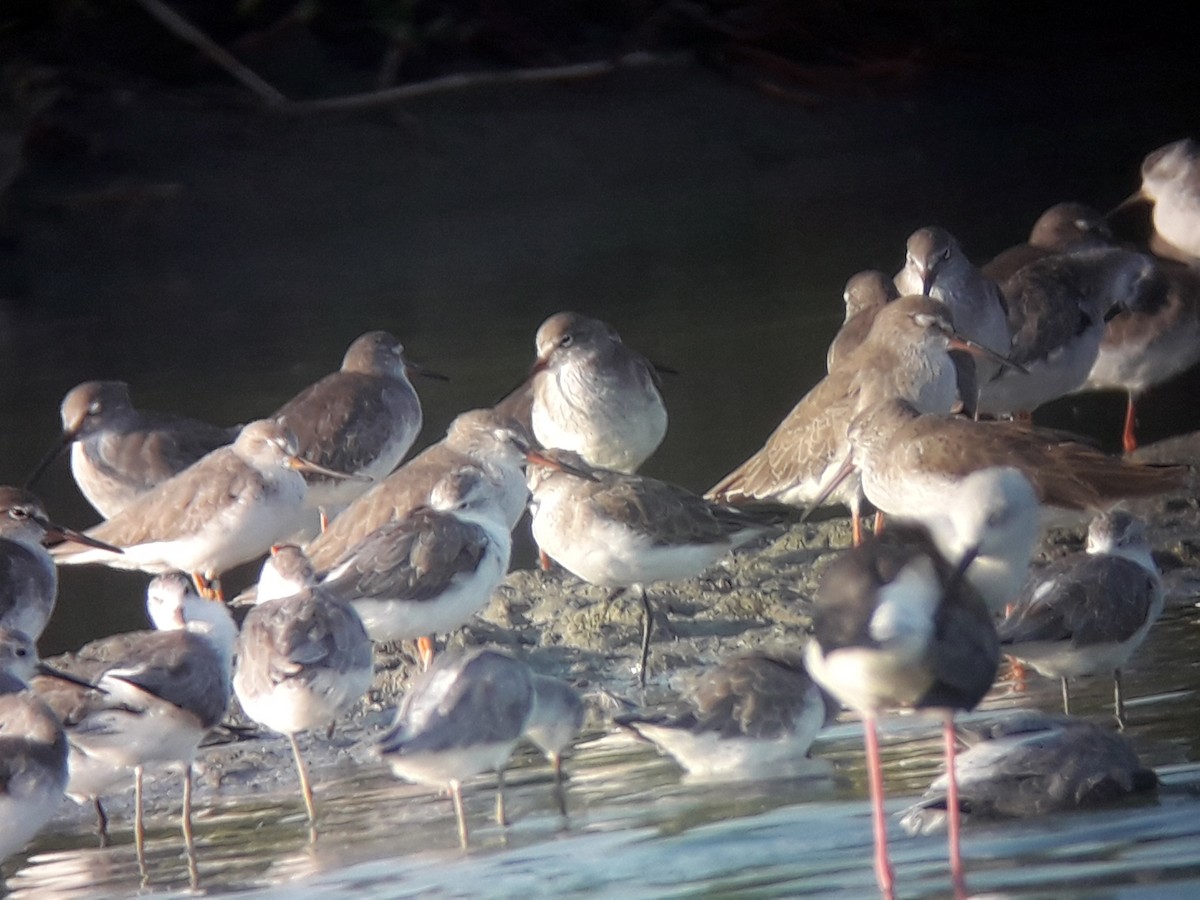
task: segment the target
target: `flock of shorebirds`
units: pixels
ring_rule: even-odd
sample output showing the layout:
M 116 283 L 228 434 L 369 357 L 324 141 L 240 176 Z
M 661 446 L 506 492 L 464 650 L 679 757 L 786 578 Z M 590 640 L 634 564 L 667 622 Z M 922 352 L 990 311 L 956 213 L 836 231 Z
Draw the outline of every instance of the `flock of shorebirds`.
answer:
M 1141 246 L 1115 240 L 1103 215 L 1074 202 L 1048 209 L 1025 242 L 978 269 L 943 228 L 915 231 L 899 274 L 859 273 L 845 287 L 846 321 L 829 350 L 829 370 L 752 456 L 704 495 L 634 473 L 662 442 L 668 423 L 657 368 L 600 321 L 565 311 L 546 320 L 536 334 L 536 360 L 524 384 L 495 407 L 460 414 L 443 439 L 402 465 L 423 418 L 400 342 L 380 330 L 354 340 L 341 366 L 265 418 L 235 430 L 136 410 L 123 382 L 85 382 L 62 400 L 63 441 L 78 488 L 106 521 L 81 533 L 54 525 L 28 488 L 0 487 L 0 859 L 20 849 L 53 814 L 62 795 L 94 804 L 104 831 L 103 796 L 134 781 L 137 847 L 142 854 L 142 778 L 146 766 L 184 763 L 183 833 L 191 848 L 191 763 L 204 736 L 225 719 L 234 695 L 248 718 L 290 738 L 313 836 L 318 816 L 297 733 L 326 727 L 358 702 L 373 682 L 373 642 L 414 641 L 425 670 L 414 679 L 377 751 L 400 778 L 451 789 L 462 844 L 469 840 L 459 784 L 479 772 L 501 772 L 520 739 L 532 740 L 553 762 L 561 802 L 560 761 L 582 725 L 585 705 L 574 688 L 495 648 L 435 654 L 430 636 L 454 630 L 483 608 L 509 568 L 512 530 L 527 512 L 542 556 L 590 584 L 638 590 L 644 609 L 640 672 L 646 679 L 653 619 L 645 585 L 694 577 L 742 544 L 776 534 L 794 511 L 840 502 L 853 513 L 853 544 L 825 570 L 813 603 L 811 639 L 790 651 L 741 653 L 697 680 L 694 709 L 682 716 L 623 714 L 616 723 L 658 744 L 693 772 L 779 775 L 798 762 L 840 703 L 864 719 L 881 892 L 893 895 L 875 719 L 887 709 L 927 709 L 943 717 L 947 772 L 907 820 L 916 831 L 947 825 L 954 892 L 967 892 L 958 844 L 960 804 L 1012 816 L 1152 785 L 1120 735 L 1083 721 L 1042 716 L 997 728 L 958 761 L 954 712 L 973 708 L 993 685 L 1002 651 L 1063 682 L 1079 674 L 1114 673 L 1116 721 L 1125 722 L 1119 672 L 1162 610 L 1164 589 L 1141 523 L 1117 503 L 1183 488 L 1186 469 L 1144 465 L 1028 424 L 1028 412 L 1078 389 L 1120 387 L 1130 395 L 1124 443 L 1133 450 L 1137 395 L 1200 360 L 1200 145 L 1181 140 L 1146 157 L 1140 194 L 1152 207 L 1153 241 Z M 91 563 L 152 573 L 146 605 L 156 630 L 107 637 L 90 677 L 71 676 L 38 662 L 35 644 L 55 608 L 58 566 Z M 1106 767 L 1105 789 L 1007 790 L 1005 771 L 1060 773 L 1079 746 Z M 1086 552 L 1031 573 L 1030 562 L 1048 516 L 1092 513 Z M 224 571 L 267 555 L 257 587 L 226 604 L 218 581 Z M 860 524 L 864 502 L 877 510 L 873 535 Z M 252 603 L 239 628 L 228 608 Z

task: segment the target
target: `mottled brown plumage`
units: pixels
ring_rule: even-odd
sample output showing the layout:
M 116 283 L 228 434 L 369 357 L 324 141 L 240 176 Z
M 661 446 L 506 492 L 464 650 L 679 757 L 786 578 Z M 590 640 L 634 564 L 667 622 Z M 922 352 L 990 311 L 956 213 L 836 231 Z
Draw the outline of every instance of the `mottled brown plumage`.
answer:
M 957 400 L 956 371 L 948 353 L 953 332 L 947 310 L 939 301 L 912 295 L 887 304 L 878 315 L 867 340 L 799 401 L 758 452 L 709 490 L 708 498 L 734 503 L 750 500 L 771 500 L 798 506 L 810 504 L 821 492 L 848 452 L 846 428 L 860 407 L 865 386 L 886 396 L 899 396 L 916 403 L 921 409 L 948 413 Z M 846 484 L 830 499 L 850 505 L 857 504 L 857 481 Z

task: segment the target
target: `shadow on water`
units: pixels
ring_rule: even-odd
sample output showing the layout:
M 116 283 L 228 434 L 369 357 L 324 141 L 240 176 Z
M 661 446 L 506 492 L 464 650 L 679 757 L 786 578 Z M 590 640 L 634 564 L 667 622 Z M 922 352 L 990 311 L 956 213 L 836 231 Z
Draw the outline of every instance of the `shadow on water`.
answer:
M 454 376 L 451 386 L 421 385 L 429 443 L 460 410 L 493 402 L 530 364 L 535 326 L 556 309 L 574 308 L 611 320 L 631 344 L 683 373 L 666 384 L 672 429 L 647 472 L 702 489 L 754 450 L 795 400 L 823 374 L 825 346 L 840 320 L 842 283 L 862 267 L 900 268 L 906 234 L 922 224 L 944 223 L 980 261 L 1021 239 L 1042 208 L 1069 198 L 1108 208 L 1134 188 L 1142 155 L 1194 127 L 1194 86 L 1183 90 L 1171 60 L 1146 56 L 1043 71 L 960 71 L 911 92 L 834 103 L 815 112 L 789 107 L 692 69 L 623 73 L 590 85 L 469 94 L 413 104 L 419 138 L 381 119 L 264 120 L 242 109 L 181 107 L 173 97 L 129 96 L 95 113 L 109 149 L 105 173 L 31 171 L 14 188 L 22 301 L 4 310 L 0 362 L 0 482 L 21 482 L 56 431 L 56 406 L 67 389 L 86 378 L 124 377 L 140 404 L 233 423 L 264 414 L 337 364 L 349 340 L 370 327 L 396 330 L 415 359 Z M 323 835 L 311 846 L 290 773 L 265 773 L 257 793 L 233 802 L 210 790 L 196 817 L 200 890 L 285 896 L 503 896 L 872 895 L 870 824 L 858 727 L 842 723 L 816 746 L 837 767 L 833 779 L 714 786 L 683 781 L 673 764 L 615 735 L 583 744 L 570 764 L 570 823 L 559 821 L 542 763 L 526 760 L 512 775 L 509 831 L 487 823 L 493 797 L 486 780 L 467 795 L 473 848 L 459 853 L 448 799 L 392 782 L 377 764 L 319 785 Z M 969 827 L 964 845 L 973 889 L 1022 895 L 1141 897 L 1200 887 L 1197 613 L 1189 604 L 1164 616 L 1126 674 L 1136 747 L 1165 779 L 1158 800 L 1100 812 Z M 141 884 L 126 820 L 115 820 L 113 846 L 97 850 L 83 815 L 67 816 L 40 838 L 6 886 L 17 898 L 189 893 L 187 862 L 169 808 L 152 818 L 147 885 Z M 42 643 L 46 654 L 72 648 L 95 635 L 143 626 L 141 578 L 127 573 L 63 572 L 59 615 Z M 886 755 L 890 811 L 900 811 L 937 774 L 939 749 L 933 729 L 905 718 L 889 725 Z M 947 895 L 943 838 L 898 838 L 894 857 L 904 895 Z M 1143 415 L 1151 437 L 1197 427 L 1196 375 L 1148 398 Z M 1122 402 L 1112 397 L 1059 404 L 1055 423 L 1116 436 Z M 56 519 L 78 526 L 93 520 L 61 462 L 39 487 Z M 999 685 L 986 708 L 1058 707 L 1058 685 L 1032 676 L 1022 692 Z M 1106 717 L 1111 686 L 1099 677 L 1076 687 L 1078 713 Z M 138 202 L 105 200 L 105 179 L 125 178 Z

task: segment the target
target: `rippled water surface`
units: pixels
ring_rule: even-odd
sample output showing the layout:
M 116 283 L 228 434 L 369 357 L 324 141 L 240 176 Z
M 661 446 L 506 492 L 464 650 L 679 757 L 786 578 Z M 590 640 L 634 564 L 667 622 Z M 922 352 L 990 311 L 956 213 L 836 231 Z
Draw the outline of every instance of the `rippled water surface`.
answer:
M 449 799 L 392 780 L 379 764 L 316 773 L 323 834 L 310 844 L 301 803 L 290 782 L 245 801 L 210 800 L 196 816 L 198 889 L 208 892 L 245 891 L 254 896 L 557 896 L 590 894 L 629 897 L 747 894 L 755 896 L 870 895 L 874 889 L 869 808 L 858 723 L 846 722 L 828 728 L 813 748 L 820 762 L 810 778 L 725 784 L 689 780 L 667 759 L 621 735 L 587 736 L 569 762 L 568 819 L 562 820 L 552 800 L 546 765 L 527 753 L 509 774 L 509 829 L 491 824 L 493 779 L 478 779 L 466 790 L 472 849 L 459 852 Z M 1132 738 L 1145 764 L 1155 766 L 1163 783 L 1157 795 L 1112 808 L 1024 821 L 970 823 L 965 831 L 964 850 L 972 891 L 1027 896 L 1183 897 L 1200 888 L 1200 740 L 1194 724 L 1200 668 L 1192 659 L 1200 618 L 1190 606 L 1167 612 L 1126 674 Z M 148 880 L 141 880 L 126 821 L 115 824 L 113 846 L 100 850 L 84 823 L 44 836 L 8 886 L 16 897 L 89 897 L 143 891 L 172 895 L 189 892 L 189 870 L 173 818 L 154 818 L 147 853 Z M 940 743 L 935 724 L 908 716 L 889 720 L 883 731 L 889 813 L 904 810 L 940 770 Z M 902 896 L 946 896 L 945 836 L 908 837 L 893 823 L 892 850 Z M 1058 682 L 1031 676 L 1021 691 L 1003 682 L 969 719 L 990 716 L 1009 706 L 1054 709 L 1059 699 Z M 1104 718 L 1111 701 L 1111 681 L 1100 678 L 1079 681 L 1074 696 L 1078 713 Z
M 451 385 L 421 384 L 430 442 L 459 410 L 492 402 L 529 366 L 535 326 L 556 309 L 575 308 L 613 321 L 629 342 L 682 373 L 666 383 L 672 430 L 647 471 L 701 490 L 755 449 L 787 409 L 823 372 L 825 347 L 841 316 L 841 284 L 862 267 L 899 268 L 907 233 L 933 221 L 948 226 L 980 260 L 1019 240 L 1042 208 L 1069 198 L 1109 207 L 1134 188 L 1141 155 L 1194 126 L 1194 93 L 1151 54 L 1136 63 L 1055 70 L 957 71 L 921 88 L 797 109 L 691 69 L 624 74 L 590 85 L 475 94 L 416 105 L 406 128 L 390 120 L 263 122 L 242 109 L 210 108 L 198 130 L 184 101 L 131 99 L 110 116 L 104 173 L 32 172 L 15 190 L 20 290 L 0 321 L 0 481 L 20 482 L 53 436 L 60 396 L 84 378 L 124 377 L 142 404 L 234 423 L 265 414 L 335 365 L 351 338 L 370 327 L 394 329 L 414 358 L 455 378 Z M 589 735 L 569 762 L 568 820 L 558 817 L 544 764 L 528 755 L 511 774 L 510 829 L 489 825 L 490 781 L 468 790 L 472 850 L 458 851 L 449 800 L 393 781 L 365 749 L 316 773 L 323 835 L 310 845 L 291 771 L 272 773 L 252 796 L 234 801 L 200 785 L 193 874 L 170 815 L 152 816 L 146 875 L 139 873 L 126 816 L 115 815 L 112 847 L 97 849 L 87 816 L 66 811 L 20 864 L 6 864 L 9 891 L 27 898 L 240 892 L 265 896 L 872 895 L 870 824 L 859 728 L 847 722 L 828 730 L 814 749 L 833 764 L 832 776 L 734 785 L 691 783 L 655 752 L 617 735 Z M 1106 811 L 970 827 L 964 840 L 971 887 L 981 892 L 1038 896 L 1182 897 L 1200 891 L 1200 732 L 1197 610 L 1183 590 L 1125 674 L 1136 748 L 1164 779 L 1158 797 Z M 125 573 L 64 572 L 60 611 L 41 649 L 57 653 L 99 634 L 142 626 L 140 580 Z M 891 812 L 904 808 L 939 771 L 940 747 L 932 728 L 912 718 L 890 720 L 885 751 Z M 894 857 L 902 896 L 947 896 L 944 837 L 903 838 L 895 827 Z M 1113 399 L 1059 405 L 1056 423 L 1114 436 L 1123 404 Z M 56 518 L 73 525 L 92 521 L 60 464 L 39 488 Z M 1058 683 L 1032 676 L 1021 692 L 1001 684 L 984 707 L 1058 708 Z M 1159 435 L 1195 426 L 1196 407 L 1149 398 L 1146 431 Z M 1112 684 L 1099 678 L 1077 688 L 1077 713 L 1104 716 Z M 120 203 L 97 191 L 116 184 L 132 194 Z

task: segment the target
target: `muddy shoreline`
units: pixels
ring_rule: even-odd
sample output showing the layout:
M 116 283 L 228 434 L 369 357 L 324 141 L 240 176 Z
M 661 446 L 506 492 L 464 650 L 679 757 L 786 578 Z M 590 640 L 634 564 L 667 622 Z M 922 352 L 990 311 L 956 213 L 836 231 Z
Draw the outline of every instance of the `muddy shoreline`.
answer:
M 733 653 L 752 648 L 803 646 L 808 626 L 811 600 L 824 567 L 850 542 L 848 519 L 835 518 L 790 526 L 783 534 L 740 549 L 697 578 L 652 587 L 649 592 L 656 615 L 647 688 L 640 689 L 635 676 L 640 639 L 641 604 L 635 597 L 584 584 L 555 565 L 549 572 L 526 569 L 511 571 L 486 608 L 466 627 L 438 642 L 443 651 L 478 645 L 499 646 L 528 661 L 537 671 L 566 679 L 589 697 L 588 733 L 610 730 L 609 718 L 622 701 L 651 706 L 670 706 L 696 673 Z M 1167 440 L 1138 452 L 1148 462 L 1189 464 L 1189 485 L 1182 492 L 1125 505 L 1144 519 L 1167 587 L 1167 608 L 1192 605 L 1200 591 L 1200 504 L 1196 500 L 1200 433 Z M 201 749 L 196 762 L 196 808 L 252 798 L 300 807 L 289 745 L 282 736 L 262 731 L 256 736 L 218 742 Z M 415 670 L 413 659 L 401 648 L 377 647 L 375 680 L 369 695 L 337 726 L 332 739 L 312 733 L 301 738 L 319 796 L 321 780 L 359 766 L 387 771 L 374 752 L 374 740 L 386 728 Z M 179 777 L 165 770 L 147 774 L 147 814 L 161 825 L 179 810 Z M 1039 546 L 1035 564 L 1082 548 L 1086 522 L 1050 529 Z M 65 802 L 53 830 L 85 832 L 94 825 L 92 809 Z M 131 789 L 104 800 L 118 831 L 132 815 Z M 49 661 L 69 671 L 84 672 L 97 664 L 66 653 Z M 233 700 L 228 723 L 254 731 Z

